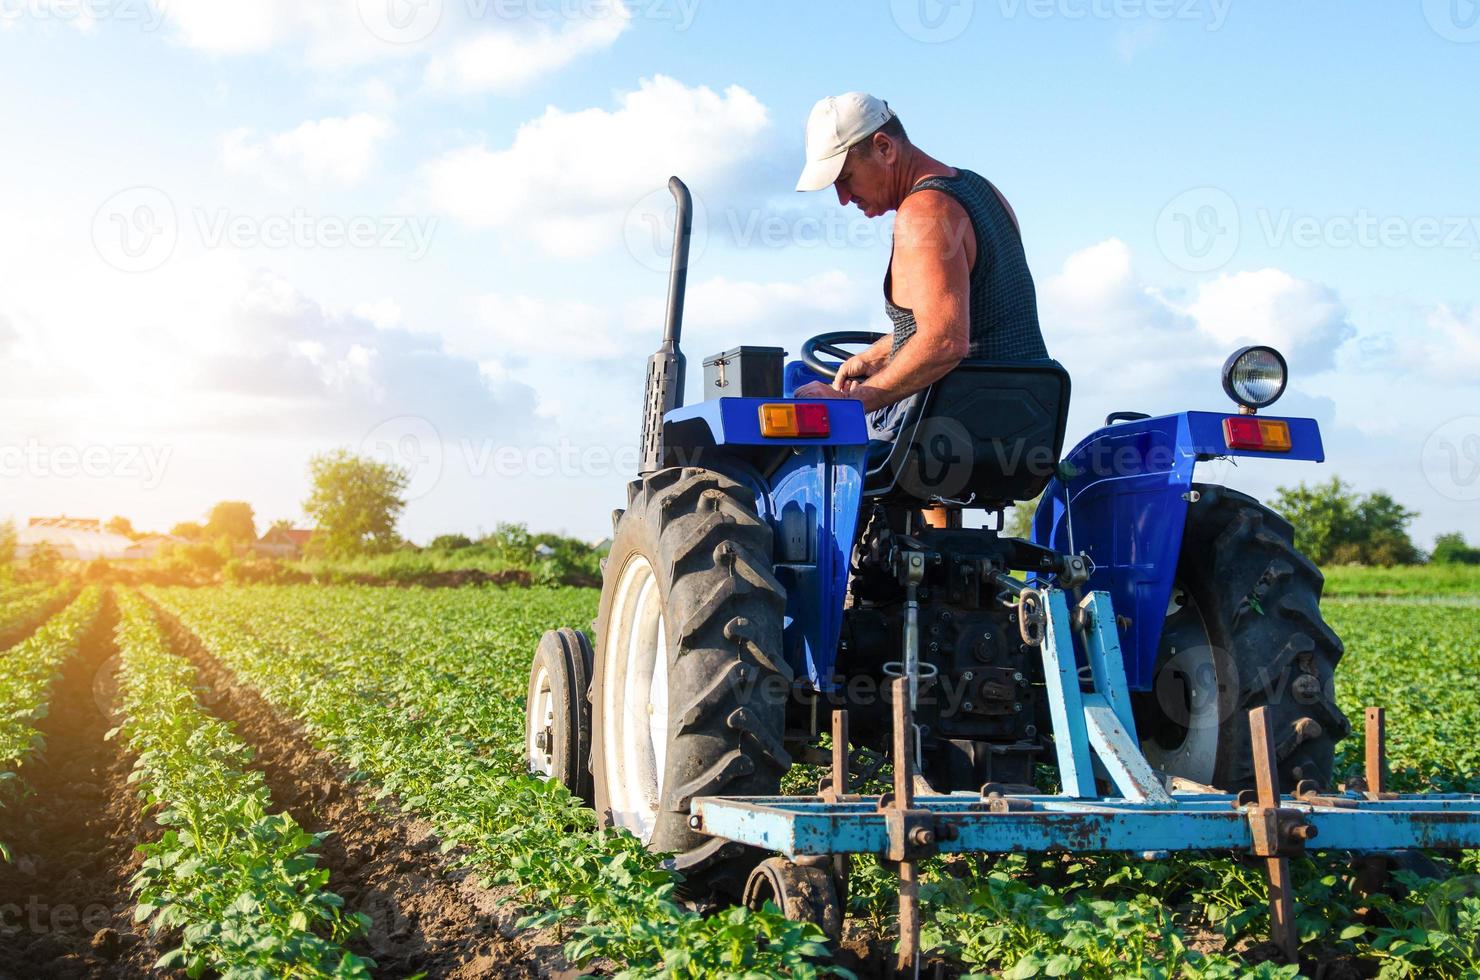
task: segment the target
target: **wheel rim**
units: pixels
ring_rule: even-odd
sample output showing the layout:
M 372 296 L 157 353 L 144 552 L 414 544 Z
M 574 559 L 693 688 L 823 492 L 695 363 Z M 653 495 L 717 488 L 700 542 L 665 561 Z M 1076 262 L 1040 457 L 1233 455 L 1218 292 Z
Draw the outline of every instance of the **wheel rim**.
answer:
M 538 659 L 531 682 L 529 700 L 526 715 L 526 745 L 527 768 L 531 774 L 547 778 L 554 777 L 555 700 L 549 673 L 543 657 Z
M 616 588 L 603 648 L 602 719 L 602 764 L 612 823 L 629 830 L 646 843 L 652 839 L 660 804 L 668 743 L 668 708 L 667 645 L 661 594 L 651 564 L 641 556 L 633 556 L 624 568 Z
M 1190 592 L 1178 583 L 1172 590 L 1162 637 L 1162 660 L 1156 675 L 1153 692 L 1158 717 L 1142 743 L 1142 750 L 1154 769 L 1209 785 L 1215 775 L 1221 715 L 1218 663 L 1203 616 Z

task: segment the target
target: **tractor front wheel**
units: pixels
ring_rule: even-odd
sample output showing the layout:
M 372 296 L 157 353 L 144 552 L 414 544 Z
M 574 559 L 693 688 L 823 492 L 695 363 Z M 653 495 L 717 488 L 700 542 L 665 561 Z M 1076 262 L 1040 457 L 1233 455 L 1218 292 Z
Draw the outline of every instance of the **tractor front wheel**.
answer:
M 665 469 L 629 485 L 629 506 L 619 518 L 604 573 L 605 580 L 596 629 L 592 766 L 597 813 L 610 825 L 628 829 L 653 850 L 670 853 L 690 895 L 716 891 L 738 894 L 757 855 L 734 843 L 703 835 L 690 828 L 690 804 L 695 797 L 710 795 L 775 795 L 791 760 L 782 746 L 787 696 L 793 677 L 782 655 L 781 638 L 786 594 L 771 572 L 773 531 L 757 516 L 752 492 L 712 470 Z
M 1272 711 L 1281 788 L 1290 793 L 1302 778 L 1331 787 L 1334 747 L 1351 729 L 1334 700 L 1334 672 L 1344 645 L 1322 618 L 1319 603 L 1324 579 L 1316 565 L 1294 548 L 1292 525 L 1251 497 L 1217 485 L 1196 485 L 1198 499 L 1189 506 L 1175 585 L 1167 611 L 1153 690 L 1138 697 L 1138 724 L 1147 758 L 1160 770 L 1229 791 L 1253 787 L 1250 711 L 1267 705 Z

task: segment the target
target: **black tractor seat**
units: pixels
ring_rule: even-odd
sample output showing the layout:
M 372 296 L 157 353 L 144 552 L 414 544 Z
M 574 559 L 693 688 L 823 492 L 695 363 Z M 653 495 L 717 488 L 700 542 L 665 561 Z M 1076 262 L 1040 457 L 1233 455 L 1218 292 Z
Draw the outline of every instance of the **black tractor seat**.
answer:
M 941 504 L 994 509 L 1037 497 L 1051 479 L 1063 448 L 1070 394 L 1070 377 L 1060 363 L 1051 360 L 1010 362 L 966 359 L 907 407 L 896 441 L 869 443 L 864 495 L 877 502 L 926 507 Z

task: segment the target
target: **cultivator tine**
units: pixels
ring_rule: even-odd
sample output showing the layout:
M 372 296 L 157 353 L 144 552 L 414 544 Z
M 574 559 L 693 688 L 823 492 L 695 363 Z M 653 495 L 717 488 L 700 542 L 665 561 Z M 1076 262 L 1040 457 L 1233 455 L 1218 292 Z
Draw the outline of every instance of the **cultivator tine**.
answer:
M 850 759 L 849 742 L 849 717 L 846 708 L 833 711 L 832 724 L 832 784 L 831 789 L 833 801 L 842 802 L 849 794 Z M 847 906 L 851 865 L 851 856 L 844 853 L 833 854 L 831 861 L 834 886 L 845 915 Z
M 848 712 L 843 709 L 833 711 L 832 724 L 832 788 L 834 793 L 841 798 L 849 793 L 849 725 Z
M 893 706 L 893 740 L 894 788 L 890 805 L 901 817 L 913 808 L 915 744 L 913 714 L 910 701 L 910 679 L 902 677 L 892 682 Z M 899 977 L 916 978 L 918 973 L 920 916 L 918 863 L 907 858 L 898 862 L 899 884 L 899 947 L 895 971 Z
M 1385 711 L 1382 707 L 1370 706 L 1365 709 L 1365 767 L 1360 789 L 1369 800 L 1380 801 L 1387 792 L 1385 748 Z M 1357 859 L 1356 890 L 1362 895 L 1371 896 L 1382 892 L 1387 883 L 1390 867 L 1389 859 L 1379 854 L 1368 854 Z
M 1380 707 L 1367 707 L 1365 711 L 1365 775 L 1366 793 L 1369 799 L 1381 800 L 1387 789 L 1385 773 L 1385 710 Z
M 1271 923 L 1271 938 L 1289 963 L 1298 963 L 1298 938 L 1293 897 L 1293 884 L 1287 857 L 1271 853 L 1264 856 L 1269 898 Z M 1279 810 L 1280 792 L 1272 726 L 1267 707 L 1260 707 L 1249 713 L 1258 810 L 1273 813 Z M 1278 816 L 1269 821 L 1273 827 L 1278 828 Z
M 896 970 L 898 977 L 916 980 L 919 976 L 919 936 L 920 928 L 919 867 L 917 862 L 907 860 L 899 865 L 900 879 L 899 892 L 900 896 L 899 917 L 900 945 Z

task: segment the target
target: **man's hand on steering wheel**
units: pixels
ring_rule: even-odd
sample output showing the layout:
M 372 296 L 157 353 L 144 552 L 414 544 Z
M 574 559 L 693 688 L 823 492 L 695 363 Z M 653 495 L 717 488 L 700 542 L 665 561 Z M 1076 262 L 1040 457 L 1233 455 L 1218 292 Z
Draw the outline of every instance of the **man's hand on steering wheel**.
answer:
M 815 373 L 833 379 L 830 385 L 823 381 L 815 381 L 799 387 L 793 395 L 800 398 L 835 398 L 860 397 L 853 391 L 880 368 L 868 349 L 859 354 L 849 354 L 841 345 L 872 345 L 882 338 L 884 334 L 856 331 L 840 331 L 818 335 L 803 343 L 801 354 L 804 364 Z M 824 361 L 818 354 L 823 353 L 839 360 L 835 362 Z
M 849 398 L 856 398 L 854 394 L 836 388 L 823 381 L 812 381 L 795 390 L 793 397 L 798 398 L 828 399 Z
M 840 365 L 834 378 L 832 387 L 841 392 L 847 392 L 855 385 L 866 380 L 878 371 L 880 366 L 872 361 L 866 352 L 851 357 Z

